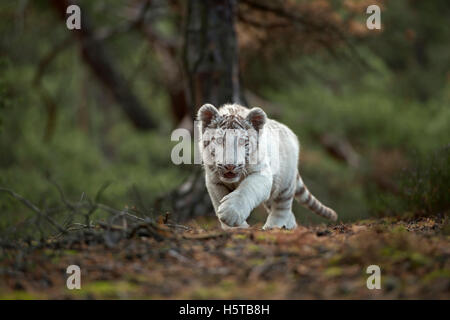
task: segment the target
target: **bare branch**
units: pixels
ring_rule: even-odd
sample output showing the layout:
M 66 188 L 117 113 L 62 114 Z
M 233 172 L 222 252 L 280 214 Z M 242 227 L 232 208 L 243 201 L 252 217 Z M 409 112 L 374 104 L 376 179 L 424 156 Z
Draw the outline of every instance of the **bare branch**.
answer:
M 60 232 L 65 232 L 65 229 L 63 228 L 54 221 L 46 214 L 45 214 L 35 205 L 30 201 L 26 199 L 20 195 L 7 188 L 0 187 L 0 192 L 5 192 L 9 194 L 13 197 L 18 200 L 34 212 L 41 218 L 42 217 L 45 219 L 54 227 Z

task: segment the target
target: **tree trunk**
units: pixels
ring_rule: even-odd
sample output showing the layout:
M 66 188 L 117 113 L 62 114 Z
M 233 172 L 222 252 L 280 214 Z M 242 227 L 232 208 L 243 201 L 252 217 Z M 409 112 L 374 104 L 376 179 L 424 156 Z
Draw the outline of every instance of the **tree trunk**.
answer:
M 239 81 L 238 46 L 235 28 L 236 10 L 236 0 L 189 0 L 187 6 L 187 12 L 185 28 L 185 40 L 183 56 L 185 70 L 187 101 L 190 111 L 191 121 L 196 118 L 196 112 L 204 103 L 210 103 L 218 107 L 226 103 L 243 103 Z M 172 193 L 172 200 L 175 218 L 179 220 L 186 220 L 194 217 L 213 213 L 213 209 L 205 187 L 203 173 L 198 165 L 186 182 Z
M 192 118 L 195 118 L 195 114 L 199 107 L 205 103 L 210 103 L 217 106 L 231 102 L 242 102 L 239 83 L 238 48 L 235 25 L 236 0 L 189 0 L 188 3 L 185 36 L 184 61 L 187 78 L 187 99 L 192 111 Z

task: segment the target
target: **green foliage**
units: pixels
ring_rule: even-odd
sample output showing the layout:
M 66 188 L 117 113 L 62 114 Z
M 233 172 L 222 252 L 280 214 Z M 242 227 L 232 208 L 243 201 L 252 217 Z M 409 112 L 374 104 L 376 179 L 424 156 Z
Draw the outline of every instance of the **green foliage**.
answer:
M 10 98 L 8 96 L 11 90 L 10 85 L 5 78 L 0 75 L 0 134 L 1 136 L 4 119 L 4 112 L 5 114 L 7 108 L 10 108 L 12 103 Z M 8 60 L 4 58 L 0 58 L 0 70 L 5 70 L 8 66 Z
M 420 161 L 410 173 L 406 175 L 404 185 L 404 191 L 405 201 L 410 211 L 428 214 L 443 213 L 450 209 L 450 145 L 447 145 L 446 147 Z
M 384 61 L 390 69 L 395 71 L 398 81 L 393 85 L 392 89 L 397 91 L 402 95 L 412 99 L 426 100 L 440 94 L 441 90 L 446 86 L 450 63 L 450 45 L 447 40 L 450 36 L 450 29 L 447 22 L 450 11 L 450 4 L 447 0 L 423 1 L 396 0 L 387 2 L 385 8 L 382 12 L 382 22 L 384 30 L 380 35 L 371 39 L 368 43 L 369 47 Z
M 83 193 L 92 199 L 105 182 L 111 182 L 100 201 L 119 209 L 125 206 L 136 206 L 152 215 L 155 199 L 181 183 L 188 173 L 181 168 L 173 165 L 169 157 L 173 145 L 170 141 L 169 122 L 162 125 L 160 131 L 141 133 L 137 133 L 123 116 L 119 108 L 110 101 L 98 100 L 98 96 L 102 94 L 102 89 L 87 84 L 87 105 L 83 106 L 77 93 L 81 92 L 79 79 L 86 76 L 85 71 L 76 65 L 65 65 L 70 72 L 50 74 L 45 78 L 44 86 L 59 101 L 56 118 L 56 124 L 49 140 L 45 139 L 45 133 L 48 126 L 48 116 L 45 103 L 31 82 L 34 67 L 27 65 L 13 67 L 9 64 L 0 75 L 2 86 L 9 95 L 1 97 L 1 117 L 8 120 L 3 123 L 0 141 L 0 186 L 7 187 L 20 194 L 42 208 L 61 206 L 61 200 L 57 190 L 47 179 L 48 174 L 59 184 L 69 200 L 78 201 Z M 6 194 L 0 193 L 0 229 L 16 224 L 34 215 L 20 203 Z M 152 103 L 152 111 L 164 117 L 165 95 L 159 91 L 142 92 L 143 96 L 148 95 Z M 55 64 L 63 64 L 77 55 L 69 52 L 58 59 Z M 81 111 L 86 112 L 86 124 L 80 116 Z M 94 85 L 94 80 L 88 77 L 87 82 Z M 11 90 L 13 82 L 15 90 Z
M 263 90 L 267 98 L 281 108 L 280 119 L 297 133 L 302 145 L 300 171 L 313 193 L 325 203 L 336 209 L 343 221 L 367 217 L 371 213 L 392 211 L 385 205 L 394 206 L 395 202 L 404 202 L 403 198 L 389 191 L 380 189 L 375 172 L 379 172 L 389 184 L 398 185 L 395 179 L 402 168 L 406 168 L 418 157 L 424 157 L 448 143 L 448 129 L 450 125 L 450 111 L 447 94 L 450 86 L 432 99 L 426 101 L 414 100 L 399 95 L 390 87 L 397 81 L 396 74 L 387 68 L 383 61 L 368 53 L 367 58 L 375 72 L 365 72 L 355 66 L 337 63 L 320 56 L 307 58 L 297 62 L 290 62 L 289 71 L 295 74 L 301 74 L 301 86 L 282 71 L 273 70 L 274 76 L 278 81 L 277 89 L 267 87 Z M 352 168 L 345 163 L 334 160 L 327 156 L 320 143 L 320 136 L 326 133 L 349 142 L 360 156 L 361 162 L 359 168 Z M 398 167 L 393 171 L 384 171 L 380 167 L 380 162 L 388 168 L 394 159 L 382 156 L 394 151 L 399 154 Z M 442 190 L 448 190 L 448 185 L 442 179 L 435 179 L 430 182 L 433 187 Z M 303 209 L 300 220 L 320 222 L 320 218 L 312 217 Z M 303 72 L 314 69 L 314 73 Z
M 152 215 L 155 199 L 180 184 L 189 172 L 180 167 L 174 166 L 170 160 L 172 124 L 167 106 L 167 95 L 161 83 L 160 66 L 148 42 L 134 32 L 118 34 L 105 41 L 109 54 L 139 98 L 154 117 L 162 119 L 158 130 L 153 132 L 136 132 L 109 94 L 99 84 L 82 59 L 76 42 L 67 45 L 46 64 L 40 81 L 36 81 L 40 62 L 65 39 L 72 36 L 48 4 L 29 2 L 26 7 L 26 13 L 21 17 L 18 5 L 4 3 L 0 4 L 0 11 L 6 19 L 0 19 L 0 52 L 0 118 L 2 122 L 0 134 L 0 186 L 10 188 L 42 208 L 61 206 L 61 200 L 57 190 L 48 180 L 48 176 L 58 183 L 69 200 L 78 201 L 82 194 L 92 199 L 105 182 L 111 182 L 100 201 L 118 209 L 128 206 L 136 206 Z M 82 8 L 92 15 L 94 28 L 109 28 L 129 22 L 116 14 L 123 6 L 122 1 L 95 2 L 83 1 Z M 0 193 L 0 229 L 22 222 L 34 215 L 20 203 L 5 193 Z M 53 112 L 49 99 L 55 104 Z
M 411 169 L 405 170 L 400 177 L 400 187 L 401 192 L 400 197 L 388 199 L 383 199 L 390 208 L 384 208 L 383 213 L 390 212 L 401 216 L 404 212 L 420 215 L 448 214 L 450 207 L 450 145 L 447 146 L 427 156 L 418 157 L 414 165 Z

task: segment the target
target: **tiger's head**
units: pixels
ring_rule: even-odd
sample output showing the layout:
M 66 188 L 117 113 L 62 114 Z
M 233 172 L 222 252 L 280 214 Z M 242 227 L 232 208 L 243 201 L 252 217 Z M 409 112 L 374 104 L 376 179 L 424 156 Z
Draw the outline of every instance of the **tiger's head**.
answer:
M 227 183 L 233 183 L 238 181 L 247 175 L 249 166 L 255 163 L 257 155 L 258 142 L 260 130 L 262 130 L 267 120 L 267 116 L 263 110 L 259 108 L 248 109 L 241 106 L 233 105 L 227 105 L 219 109 L 210 104 L 205 104 L 198 110 L 198 119 L 200 122 L 202 136 L 200 141 L 202 153 L 202 160 L 212 171 L 216 173 L 221 181 Z

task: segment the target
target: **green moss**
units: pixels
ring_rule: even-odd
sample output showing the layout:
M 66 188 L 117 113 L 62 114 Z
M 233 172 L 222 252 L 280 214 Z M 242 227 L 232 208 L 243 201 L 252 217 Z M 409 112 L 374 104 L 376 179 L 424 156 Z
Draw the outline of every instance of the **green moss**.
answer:
M 277 238 L 269 233 L 269 232 L 265 233 L 261 233 L 256 236 L 255 240 L 261 242 L 276 242 Z
M 191 299 L 199 300 L 220 299 L 229 299 L 234 295 L 228 290 L 223 288 L 217 287 L 202 287 L 194 290 L 190 293 L 188 298 Z
M 334 266 L 338 265 L 342 262 L 343 256 L 340 254 L 336 254 L 332 256 L 328 261 L 328 265 L 330 266 Z
M 415 268 L 428 265 L 432 262 L 432 260 L 418 252 L 407 250 L 401 250 L 397 248 L 393 247 L 385 247 L 380 250 L 380 254 L 385 257 L 389 259 L 389 261 L 393 263 L 400 262 L 411 262 L 411 267 Z
M 137 292 L 138 288 L 136 284 L 130 282 L 124 281 L 98 281 L 80 285 L 82 289 L 76 290 L 70 290 L 66 289 L 67 293 L 71 294 L 75 296 L 85 297 L 92 297 L 100 299 L 104 299 L 125 298 L 131 296 Z
M 343 272 L 342 268 L 334 266 L 335 267 L 330 267 L 325 270 L 324 274 L 328 277 L 337 277 L 341 276 Z
M 253 258 L 255 259 L 251 259 L 248 261 L 250 265 L 255 266 L 261 265 L 265 263 L 266 259 L 258 258 Z
M 251 243 L 246 246 L 247 250 L 251 251 L 252 252 L 259 252 L 263 249 L 261 247 L 255 244 Z
M 404 233 L 409 231 L 403 226 L 401 225 L 397 225 L 391 229 L 391 232 L 395 234 Z
M 80 252 L 76 250 L 69 250 L 67 249 L 62 252 L 66 255 L 73 256 L 71 255 L 76 255 Z
M 0 300 L 31 300 L 46 299 L 46 295 L 37 295 L 33 293 L 28 292 L 19 290 L 15 291 L 9 292 L 0 292 Z
M 425 275 L 422 280 L 425 283 L 427 283 L 435 281 L 437 279 L 450 279 L 450 269 L 437 269 L 439 270 L 435 270 Z
M 234 234 L 233 237 L 233 239 L 240 240 L 244 240 L 248 238 L 247 234 Z

